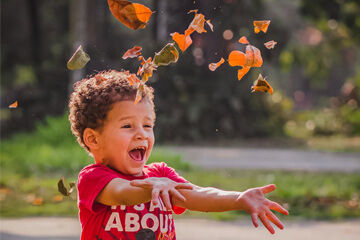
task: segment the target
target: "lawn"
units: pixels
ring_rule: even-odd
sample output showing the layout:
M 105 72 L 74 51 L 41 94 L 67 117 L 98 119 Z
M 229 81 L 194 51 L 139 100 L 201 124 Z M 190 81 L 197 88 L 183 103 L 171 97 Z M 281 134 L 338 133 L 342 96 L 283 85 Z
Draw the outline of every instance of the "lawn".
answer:
M 86 165 L 92 163 L 92 159 L 84 150 L 80 148 L 71 134 L 68 122 L 65 116 L 61 118 L 48 118 L 46 124 L 38 124 L 35 132 L 18 134 L 11 139 L 1 142 L 0 161 L 1 166 L 0 185 L 0 215 L 4 217 L 37 216 L 41 215 L 52 216 L 77 216 L 76 197 L 76 192 L 70 197 L 62 197 L 57 190 L 57 181 L 63 175 L 67 182 L 76 180 L 78 171 Z M 242 191 L 248 188 L 274 183 L 277 185 L 277 190 L 268 195 L 270 199 L 280 202 L 289 209 L 292 216 L 316 219 L 335 219 L 360 217 L 360 173 L 321 173 L 299 172 L 269 171 L 217 170 L 205 170 L 191 165 L 183 161 L 181 155 L 171 153 L 157 146 L 153 151 L 150 161 L 161 161 L 166 162 L 192 183 L 202 186 L 210 186 L 228 190 L 235 190 Z M 244 214 L 238 211 L 226 213 L 206 214 L 217 219 L 233 219 Z M 206 216 L 204 214 L 192 213 L 186 213 L 185 216 Z

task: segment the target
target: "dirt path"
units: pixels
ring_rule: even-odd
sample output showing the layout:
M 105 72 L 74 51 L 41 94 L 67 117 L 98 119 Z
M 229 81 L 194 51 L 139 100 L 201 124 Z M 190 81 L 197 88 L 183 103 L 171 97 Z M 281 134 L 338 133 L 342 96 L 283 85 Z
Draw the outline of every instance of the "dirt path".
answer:
M 306 151 L 290 149 L 243 148 L 206 147 L 164 147 L 163 149 L 178 153 L 182 155 L 184 160 L 206 168 L 227 168 L 250 169 L 266 169 L 295 170 L 318 171 L 353 172 L 360 172 L 360 153 L 332 153 L 316 151 Z
M 225 222 L 221 222 L 203 219 L 195 219 L 181 218 L 176 220 L 176 225 L 177 239 L 182 240 L 198 240 L 202 239 L 211 240 L 260 240 L 269 240 L 273 239 L 280 240 L 337 240 L 341 239 L 348 240 L 356 240 L 360 235 L 360 220 L 340 222 L 304 221 L 284 222 L 285 226 L 285 230 L 277 230 L 275 235 L 270 235 L 264 227 L 254 228 L 249 221 Z M 80 226 L 78 220 L 74 218 L 56 218 L 43 217 L 39 218 L 7 219 L 0 219 L 0 240 L 78 240 L 80 235 Z

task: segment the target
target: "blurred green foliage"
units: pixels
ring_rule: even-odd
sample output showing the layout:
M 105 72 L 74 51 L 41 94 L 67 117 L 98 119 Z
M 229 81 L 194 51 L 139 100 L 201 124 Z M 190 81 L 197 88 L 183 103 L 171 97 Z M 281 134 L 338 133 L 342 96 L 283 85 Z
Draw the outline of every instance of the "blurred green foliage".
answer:
M 70 124 L 65 114 L 61 117 L 47 117 L 45 121 L 36 124 L 36 129 L 30 133 L 21 133 L 14 135 L 11 139 L 3 141 L 0 146 L 0 163 L 3 177 L 8 174 L 23 177 L 37 176 L 37 177 L 62 176 L 72 177 L 76 176 L 83 167 L 94 162 L 93 158 L 82 148 L 79 145 L 70 130 Z M 155 147 L 148 163 L 156 161 L 166 162 L 170 166 L 180 170 L 186 170 L 190 169 L 190 165 L 181 161 L 181 157 L 162 150 L 157 150 Z

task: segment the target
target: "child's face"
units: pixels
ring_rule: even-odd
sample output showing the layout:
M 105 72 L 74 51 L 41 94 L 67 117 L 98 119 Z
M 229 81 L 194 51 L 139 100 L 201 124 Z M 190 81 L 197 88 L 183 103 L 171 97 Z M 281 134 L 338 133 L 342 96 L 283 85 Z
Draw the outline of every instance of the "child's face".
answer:
M 153 127 L 155 118 L 152 105 L 145 99 L 135 105 L 133 101 L 122 101 L 116 102 L 108 113 L 101 132 L 99 136 L 100 142 L 100 156 L 102 156 L 102 161 L 109 166 L 125 174 L 139 176 L 143 175 L 142 170 L 148 159 L 151 153 L 154 142 L 154 138 Z

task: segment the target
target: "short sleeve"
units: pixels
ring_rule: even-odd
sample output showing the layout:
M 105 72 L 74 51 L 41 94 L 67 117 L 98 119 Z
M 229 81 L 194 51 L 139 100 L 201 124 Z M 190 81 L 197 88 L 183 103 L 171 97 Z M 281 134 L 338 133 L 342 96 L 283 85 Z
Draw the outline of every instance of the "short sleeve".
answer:
M 106 206 L 100 203 L 96 203 L 95 200 L 97 196 L 106 185 L 113 179 L 118 176 L 110 169 L 100 164 L 94 164 L 86 167 L 79 173 L 78 182 L 78 196 L 79 206 L 83 207 L 87 209 L 93 213 L 97 213 L 106 208 Z
M 179 175 L 174 169 L 168 166 L 167 165 L 166 163 L 162 162 L 160 163 L 155 163 L 154 166 L 160 176 L 158 177 L 166 177 L 176 182 L 180 183 L 184 183 L 189 182 Z M 172 204 L 173 208 L 173 212 L 176 214 L 180 214 L 184 213 L 186 209 L 181 207 L 176 206 Z

